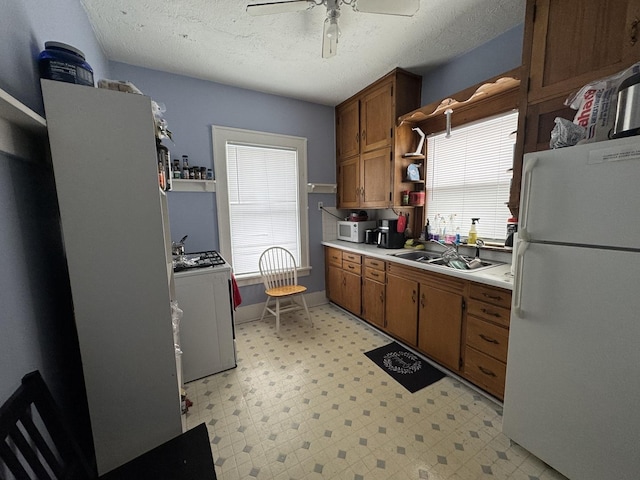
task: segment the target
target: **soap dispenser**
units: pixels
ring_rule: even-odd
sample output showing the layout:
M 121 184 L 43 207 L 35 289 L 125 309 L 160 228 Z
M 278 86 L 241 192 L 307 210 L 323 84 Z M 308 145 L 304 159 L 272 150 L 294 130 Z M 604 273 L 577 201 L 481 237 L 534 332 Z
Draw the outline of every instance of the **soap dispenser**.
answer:
M 479 220 L 479 218 L 472 218 L 472 223 L 468 236 L 467 244 L 471 245 L 476 244 L 477 240 L 477 235 L 476 224 Z

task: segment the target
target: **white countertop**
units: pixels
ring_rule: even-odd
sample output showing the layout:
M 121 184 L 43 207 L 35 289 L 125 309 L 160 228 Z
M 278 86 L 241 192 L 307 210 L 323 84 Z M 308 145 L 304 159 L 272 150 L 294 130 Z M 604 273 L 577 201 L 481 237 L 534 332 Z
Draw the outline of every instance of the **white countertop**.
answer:
M 382 249 L 374 245 L 333 240 L 334 241 L 322 241 L 323 245 L 337 248 L 359 254 L 365 255 L 387 261 L 391 261 L 416 268 L 441 274 L 445 274 L 459 278 L 507 289 L 512 291 L 513 285 L 513 278 L 510 273 L 511 265 L 507 263 L 500 264 L 480 270 L 461 270 L 404 259 L 392 256 L 394 253 L 413 251 L 413 249 Z

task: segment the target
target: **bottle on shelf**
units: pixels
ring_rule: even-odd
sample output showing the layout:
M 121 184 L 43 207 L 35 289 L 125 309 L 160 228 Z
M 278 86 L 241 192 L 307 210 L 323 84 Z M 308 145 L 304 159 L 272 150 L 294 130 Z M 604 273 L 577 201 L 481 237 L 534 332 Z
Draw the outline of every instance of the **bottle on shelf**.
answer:
M 188 179 L 190 178 L 189 171 L 189 165 L 188 156 L 186 155 L 182 155 L 182 179 Z

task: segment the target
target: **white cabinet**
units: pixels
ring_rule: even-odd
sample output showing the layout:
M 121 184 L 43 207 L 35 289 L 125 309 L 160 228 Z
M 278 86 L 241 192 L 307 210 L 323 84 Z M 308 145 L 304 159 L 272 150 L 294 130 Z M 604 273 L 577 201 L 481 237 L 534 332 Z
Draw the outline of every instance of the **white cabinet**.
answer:
M 191 270 L 175 273 L 176 298 L 179 306 L 184 312 L 180 324 L 180 346 L 183 353 L 182 358 L 184 381 L 188 382 L 232 368 L 236 366 L 234 338 L 233 312 L 231 302 L 231 270 L 229 266 L 217 266 L 208 268 Z
M 102 474 L 182 433 L 180 402 L 170 305 L 173 273 L 170 267 L 170 237 L 166 214 L 166 200 L 158 187 L 155 135 L 150 98 L 143 96 L 44 80 L 42 87 L 75 318 L 98 470 Z

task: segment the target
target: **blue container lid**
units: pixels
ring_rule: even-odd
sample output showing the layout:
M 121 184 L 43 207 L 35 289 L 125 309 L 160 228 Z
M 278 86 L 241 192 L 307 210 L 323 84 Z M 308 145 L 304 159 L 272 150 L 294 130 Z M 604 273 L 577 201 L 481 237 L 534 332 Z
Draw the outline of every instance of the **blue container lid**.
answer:
M 47 41 L 45 44 L 45 49 L 50 49 L 48 48 L 66 50 L 81 57 L 85 61 L 85 56 L 83 52 L 76 48 L 67 44 L 59 42 L 51 41 Z

